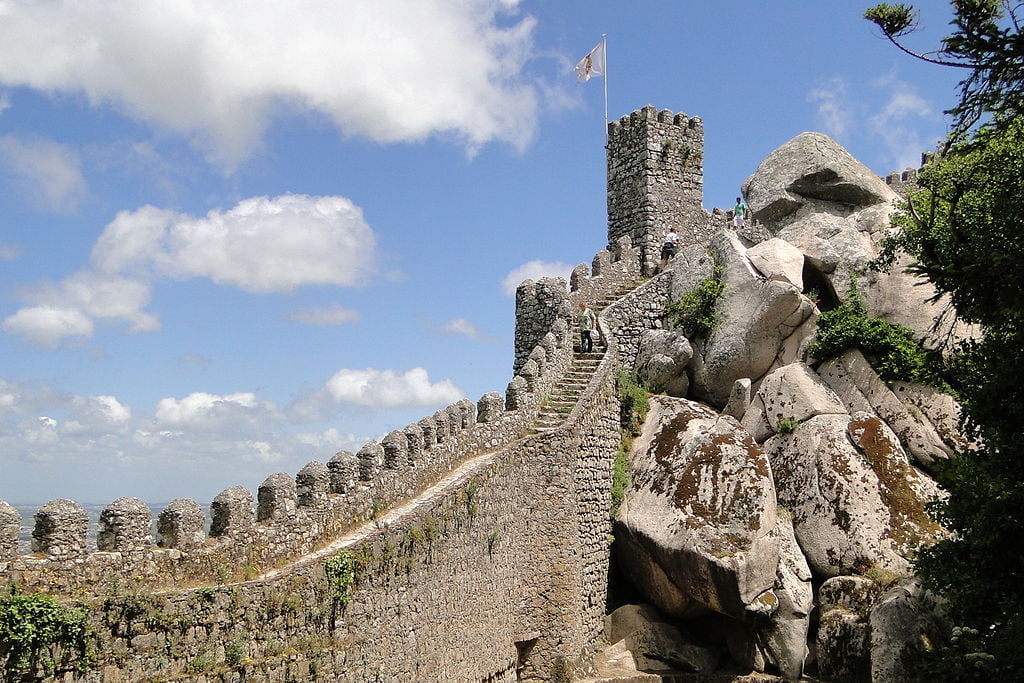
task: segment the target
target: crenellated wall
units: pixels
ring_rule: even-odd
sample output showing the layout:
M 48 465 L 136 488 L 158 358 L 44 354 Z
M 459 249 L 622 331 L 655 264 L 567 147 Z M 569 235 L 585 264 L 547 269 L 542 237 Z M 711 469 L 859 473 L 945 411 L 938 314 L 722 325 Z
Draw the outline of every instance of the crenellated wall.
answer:
M 356 453 L 340 452 L 326 462 L 311 462 L 295 475 L 271 473 L 254 495 L 243 487 L 231 487 L 212 500 L 209 533 L 200 506 L 189 498 L 172 501 L 155 519 L 139 499 L 123 498 L 108 505 L 101 516 L 95 551 L 88 551 L 85 511 L 74 501 L 54 500 L 37 511 L 30 555 L 18 553 L 18 512 L 0 500 L 0 580 L 18 583 L 21 589 L 84 598 L 97 658 L 79 673 L 65 651 L 48 653 L 57 670 L 38 678 L 69 681 L 202 680 L 490 681 L 545 680 L 558 668 L 588 656 L 600 634 L 606 601 L 611 470 L 619 439 L 615 370 L 633 364 L 641 331 L 659 326 L 669 290 L 668 273 L 644 281 L 653 236 L 664 235 L 663 223 L 642 223 L 610 239 L 611 247 L 574 269 L 568 285 L 559 278 L 523 283 L 517 291 L 514 374 L 504 395 L 491 391 L 475 403 L 464 400 L 362 446 Z M 546 398 L 574 361 L 575 309 L 581 301 L 596 306 L 608 342 L 604 355 L 562 427 L 527 436 Z M 709 219 L 700 207 L 700 157 L 687 168 L 677 146 L 664 154 L 683 169 L 676 179 L 686 185 L 673 208 L 669 192 L 646 209 L 648 216 L 690 216 L 676 228 L 696 239 Z M 669 126 L 668 138 L 702 144 L 701 120 L 644 110 L 620 125 L 642 127 L 644 137 Z M 323 566 L 341 550 L 352 563 L 355 581 L 343 601 Z M 633 132 L 618 130 L 622 145 Z

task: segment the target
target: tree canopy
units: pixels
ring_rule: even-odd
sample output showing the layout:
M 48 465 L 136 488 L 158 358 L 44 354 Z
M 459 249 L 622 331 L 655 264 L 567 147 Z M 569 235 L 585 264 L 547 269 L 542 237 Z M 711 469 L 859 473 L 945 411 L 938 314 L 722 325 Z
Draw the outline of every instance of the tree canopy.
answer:
M 939 473 L 950 498 L 932 507 L 937 518 L 953 534 L 920 552 L 915 567 L 928 586 L 945 596 L 956 628 L 950 643 L 942 644 L 922 662 L 922 675 L 937 675 L 943 680 L 1009 680 L 1019 677 L 1024 664 L 1024 530 L 1024 204 L 1024 49 L 1016 14 L 1024 5 L 994 0 L 954 0 L 953 31 L 935 52 L 920 54 L 906 49 L 898 40 L 915 29 L 919 12 L 910 5 L 882 3 L 864 14 L 904 51 L 933 63 L 968 69 L 959 86 L 959 101 L 949 111 L 956 119 L 945 149 L 919 174 L 919 187 L 893 218 L 902 231 L 889 242 L 883 254 L 891 265 L 896 252 L 904 251 L 914 258 L 913 270 L 934 284 L 938 292 L 949 296 L 961 319 L 979 325 L 982 334 L 953 348 L 942 374 L 963 404 L 966 432 L 978 442 L 977 449 L 961 454 Z

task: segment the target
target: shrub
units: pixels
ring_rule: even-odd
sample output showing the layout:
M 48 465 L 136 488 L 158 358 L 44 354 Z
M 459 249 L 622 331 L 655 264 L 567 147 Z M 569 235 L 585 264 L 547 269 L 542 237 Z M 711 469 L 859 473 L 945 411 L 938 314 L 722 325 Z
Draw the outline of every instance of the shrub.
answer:
M 59 604 L 53 596 L 38 594 L 14 594 L 0 598 L 0 651 L 6 652 L 7 658 L 5 669 L 9 681 L 31 676 L 40 665 L 49 673 L 53 672 L 55 663 L 44 652 L 56 645 L 61 645 L 66 657 L 74 652 L 74 667 L 81 671 L 90 667 L 92 654 L 89 648 L 89 632 L 85 608 L 71 608 Z
M 620 368 L 616 376 L 620 405 L 620 422 L 621 428 L 631 435 L 638 435 L 649 408 L 649 393 L 646 387 L 639 383 L 634 375 Z
M 680 298 L 669 303 L 666 307 L 664 313 L 672 324 L 683 331 L 689 337 L 705 337 L 718 325 L 718 317 L 714 310 L 717 300 L 725 293 L 726 285 L 721 279 L 722 266 L 715 266 L 712 276 L 702 280 L 692 289 L 683 294 Z
M 857 349 L 861 351 L 881 378 L 887 380 L 901 380 L 930 385 L 947 392 L 952 390 L 941 377 L 939 370 L 942 366 L 942 360 L 939 354 L 927 350 L 915 339 L 911 330 L 876 317 L 868 316 L 855 276 L 851 282 L 846 301 L 833 310 L 824 312 L 819 316 L 817 337 L 808 349 L 809 354 L 820 359 L 830 358 L 848 349 Z
M 340 606 L 344 607 L 349 601 L 351 588 L 355 582 L 355 565 L 351 553 L 346 550 L 341 550 L 333 556 L 323 561 L 324 572 L 333 597 Z

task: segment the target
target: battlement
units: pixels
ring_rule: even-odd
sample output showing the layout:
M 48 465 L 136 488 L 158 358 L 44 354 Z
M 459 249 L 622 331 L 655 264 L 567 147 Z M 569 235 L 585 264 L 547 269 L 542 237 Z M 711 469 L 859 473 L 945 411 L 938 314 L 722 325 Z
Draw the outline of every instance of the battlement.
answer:
M 356 453 L 341 451 L 326 462 L 310 461 L 294 477 L 281 471 L 268 476 L 254 494 L 241 485 L 226 489 L 211 501 L 209 529 L 202 506 L 192 499 L 175 499 L 156 515 L 138 498 L 118 498 L 101 512 L 94 551 L 90 551 L 87 514 L 80 504 L 66 499 L 53 500 L 36 511 L 30 553 L 19 547 L 20 513 L 0 500 L 0 576 L 30 589 L 56 593 L 103 593 L 118 581 L 156 587 L 191 582 L 221 582 L 229 578 L 246 578 L 298 558 L 433 484 L 457 464 L 477 454 L 509 445 L 521 436 L 536 417 L 544 398 L 572 363 L 575 326 L 572 310 L 580 301 L 595 302 L 640 279 L 639 251 L 623 236 L 612 251 L 602 250 L 593 257 L 592 270 L 585 264 L 576 267 L 570 279 L 550 278 L 522 283 L 517 291 L 517 357 L 522 359 L 504 393 L 488 392 L 475 403 L 465 399 L 362 446 Z
M 702 119 L 647 106 L 608 124 L 607 162 L 608 166 L 608 236 L 610 249 L 620 237 L 628 236 L 641 253 L 641 269 L 644 274 L 654 273 L 664 236 L 673 228 L 679 233 L 681 246 L 693 243 L 709 243 L 711 234 L 707 214 L 702 207 L 704 138 Z

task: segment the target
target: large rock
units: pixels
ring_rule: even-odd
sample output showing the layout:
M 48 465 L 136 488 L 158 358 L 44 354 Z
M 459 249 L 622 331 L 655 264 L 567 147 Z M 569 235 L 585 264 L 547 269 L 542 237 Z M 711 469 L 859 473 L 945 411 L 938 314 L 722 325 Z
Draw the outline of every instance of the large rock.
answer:
M 916 680 L 910 667 L 922 654 L 931 650 L 944 639 L 948 626 L 942 613 L 936 596 L 924 590 L 919 581 L 913 577 L 902 581 L 879 597 L 870 613 L 871 677 L 872 681 L 909 681 Z
M 824 576 L 862 573 L 873 567 L 903 575 L 909 570 L 909 558 L 920 543 L 934 539 L 941 529 L 925 512 L 925 503 L 941 495 L 938 486 L 909 463 L 906 455 L 892 431 L 878 418 L 865 412 L 852 415 L 818 415 L 801 424 L 792 434 L 773 437 L 763 445 L 771 460 L 778 500 L 791 511 L 796 536 L 807 560 L 817 573 Z
M 641 335 L 636 365 L 638 378 L 655 393 L 666 393 L 671 396 L 684 397 L 688 391 L 689 383 L 686 368 L 693 355 L 692 345 L 681 332 L 673 330 L 646 330 Z
M 744 182 L 743 191 L 755 220 L 768 224 L 777 223 L 811 201 L 816 200 L 853 207 L 864 207 L 891 201 L 896 195 L 880 178 L 829 137 L 819 133 L 805 132 L 790 140 L 774 151 L 760 163 L 754 174 Z
M 790 427 L 811 417 L 823 414 L 847 414 L 847 408 L 836 394 L 805 363 L 795 362 L 772 371 L 765 377 L 745 413 L 741 423 L 759 444 L 785 427 Z
M 954 451 L 959 452 L 974 449 L 978 445 L 966 439 L 960 430 L 961 406 L 953 397 L 932 387 L 901 381 L 892 381 L 887 383 L 892 392 L 907 408 L 911 415 L 919 414 L 928 421 L 944 444 Z
M 692 244 L 685 247 L 667 264 L 666 270 L 672 272 L 669 294 L 670 299 L 676 300 L 695 287 L 703 280 L 713 275 L 716 262 L 704 244 Z
M 946 322 L 937 332 L 932 330 L 932 321 L 944 311 L 946 300 L 931 301 L 936 292 L 931 285 L 904 271 L 910 260 L 904 255 L 888 273 L 867 271 L 866 266 L 879 255 L 879 242 L 891 232 L 891 217 L 898 195 L 871 171 L 830 138 L 819 133 L 803 133 L 784 144 L 768 156 L 743 186 L 754 219 L 765 224 L 771 234 L 793 245 L 803 253 L 808 264 L 820 273 L 828 292 L 822 292 L 822 299 L 845 299 L 853 276 L 860 275 L 860 290 L 870 314 L 910 328 L 921 338 L 933 344 L 952 331 L 956 337 L 970 332 Z
M 722 270 L 725 292 L 716 305 L 718 323 L 706 340 L 695 343 L 695 355 L 691 362 L 692 374 L 691 390 L 693 395 L 719 408 L 725 405 L 735 380 L 746 377 L 756 382 L 776 364 L 786 340 L 811 316 L 814 306 L 795 285 L 785 282 L 768 280 L 754 270 L 738 237 L 730 231 L 722 231 L 714 238 L 712 246 Z
M 797 680 L 802 676 L 804 664 L 808 654 L 807 639 L 814 600 L 810 569 L 796 541 L 791 519 L 788 514 L 780 514 L 778 522 L 781 556 L 773 593 L 779 605 L 761 634 L 769 660 L 787 680 Z
M 819 591 L 819 607 L 820 613 L 816 643 L 818 674 L 822 679 L 832 681 L 870 681 L 871 636 L 869 618 L 870 612 L 879 592 L 879 586 L 871 580 L 860 576 L 837 576 L 824 582 Z M 884 682 L 890 679 L 877 679 Z
M 631 480 L 615 523 L 616 557 L 625 573 L 653 604 L 666 613 L 687 618 L 711 610 L 743 620 L 761 608 L 751 604 L 774 585 L 779 558 L 779 542 L 776 531 L 776 502 L 767 458 L 733 417 L 720 416 L 705 406 L 683 399 L 654 396 L 642 434 L 634 441 L 630 456 Z
M 903 445 L 919 464 L 928 469 L 933 469 L 935 462 L 948 459 L 952 453 L 932 424 L 919 409 L 907 405 L 879 378 L 863 355 L 859 351 L 851 349 L 821 364 L 817 372 L 839 397 L 851 412 L 860 410 L 877 414 L 896 434 Z
M 769 280 L 776 280 L 793 284 L 799 289 L 803 289 L 803 273 L 804 257 L 800 250 L 791 244 L 780 238 L 773 238 L 749 248 L 747 254 L 754 268 Z
M 663 621 L 657 611 L 649 605 L 623 605 L 605 618 L 605 639 L 615 642 L 624 640 L 626 646 L 632 654 L 637 669 L 644 671 L 681 671 L 697 673 L 714 671 L 718 663 L 718 655 L 712 650 L 692 643 L 689 637 L 677 627 Z

